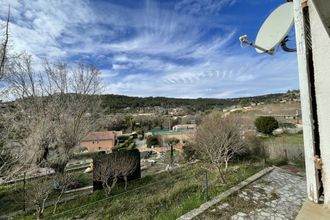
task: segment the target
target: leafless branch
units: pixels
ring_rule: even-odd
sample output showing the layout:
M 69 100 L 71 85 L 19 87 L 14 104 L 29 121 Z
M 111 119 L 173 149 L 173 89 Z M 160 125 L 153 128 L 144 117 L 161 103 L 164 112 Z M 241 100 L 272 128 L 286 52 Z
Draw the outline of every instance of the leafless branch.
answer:
M 7 53 L 7 49 L 9 37 L 9 28 L 10 12 L 10 8 L 9 6 L 8 13 L 6 23 L 4 41 L 1 47 L 1 50 L 0 55 L 1 53 L 0 62 L 0 81 L 3 78 L 4 74 L 5 65 Z
M 38 180 L 33 180 L 28 184 L 30 185 L 26 193 L 26 197 L 28 204 L 32 205 L 35 207 L 37 220 L 38 219 L 42 218 L 44 212 L 45 206 L 45 204 L 49 196 L 53 190 L 54 184 L 54 177 L 52 176 L 47 176 L 47 177 L 36 179 Z
M 97 96 L 93 96 L 98 90 L 98 76 L 99 72 L 96 67 L 84 68 L 82 64 L 71 69 L 64 63 L 51 64 L 45 61 L 44 72 L 36 73 L 32 67 L 32 57 L 27 54 L 23 54 L 10 64 L 9 68 L 10 74 L 6 78 L 9 87 L 17 99 L 14 103 L 12 109 L 7 109 L 3 115 L 7 124 L 4 127 L 5 136 L 4 141 L 4 146 L 12 146 L 12 149 L 23 149 L 24 157 L 37 164 L 45 160 L 57 172 L 63 173 L 65 166 L 70 159 L 75 149 L 83 138 L 91 131 L 96 129 L 97 125 L 97 120 L 102 112 L 100 105 L 100 101 Z M 77 84 L 74 79 L 76 71 L 83 71 L 84 79 Z
M 197 127 L 196 142 L 196 151 L 199 155 L 212 164 L 216 167 L 219 173 L 219 177 L 222 182 L 225 182 L 224 173 L 228 166 L 228 162 L 232 159 L 234 155 L 243 151 L 244 149 L 244 144 L 241 137 L 239 122 L 237 118 L 232 117 L 228 117 L 224 118 L 220 113 L 214 112 L 205 117 L 202 121 L 201 125 Z
M 121 152 L 116 152 L 110 155 L 107 155 L 98 162 L 100 164 L 96 167 L 94 167 L 95 170 L 94 175 L 95 179 L 102 182 L 103 187 L 107 189 L 107 194 L 110 194 L 112 190 L 116 184 L 119 178 L 123 178 L 125 182 L 125 191 L 127 188 L 128 177 L 135 171 L 137 166 L 139 162 L 137 158 L 134 157 L 125 151 L 119 151 Z

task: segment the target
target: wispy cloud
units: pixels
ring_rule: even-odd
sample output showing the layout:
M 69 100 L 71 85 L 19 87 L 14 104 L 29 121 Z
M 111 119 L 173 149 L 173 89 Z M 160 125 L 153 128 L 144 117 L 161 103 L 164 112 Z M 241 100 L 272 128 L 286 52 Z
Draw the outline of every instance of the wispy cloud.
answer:
M 181 12 L 183 12 L 195 15 L 210 15 L 220 13 L 223 8 L 234 5 L 237 1 L 238 0 L 181 0 L 183 1 L 179 1 L 175 6 L 175 9 Z
M 112 2 L 80 0 L 64 1 L 57 0 L 43 1 L 3 0 L 0 4 L 0 16 L 4 17 L 7 12 L 7 4 L 11 4 L 12 22 L 10 26 L 12 41 L 16 51 L 25 50 L 34 55 L 38 64 L 43 57 L 54 61 L 59 59 L 69 62 L 82 62 L 95 63 L 102 71 L 102 78 L 107 86 L 104 92 L 140 96 L 202 97 L 233 97 L 260 94 L 277 91 L 284 91 L 293 87 L 297 88 L 297 73 L 295 55 L 281 53 L 274 57 L 255 55 L 252 50 L 244 50 L 240 48 L 237 39 L 240 32 L 233 18 L 239 18 L 238 14 L 228 15 L 227 9 L 235 5 L 236 0 L 192 0 L 170 1 L 132 1 L 130 5 Z

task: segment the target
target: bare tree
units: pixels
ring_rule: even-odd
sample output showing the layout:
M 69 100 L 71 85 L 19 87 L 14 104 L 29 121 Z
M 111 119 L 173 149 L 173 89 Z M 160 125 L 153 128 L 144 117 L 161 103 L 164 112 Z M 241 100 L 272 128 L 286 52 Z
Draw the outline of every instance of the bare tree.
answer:
M 118 170 L 118 176 L 123 178 L 125 182 L 125 190 L 127 189 L 128 177 L 129 176 L 135 171 L 139 162 L 137 158 L 132 156 L 128 154 L 123 154 L 123 155 L 119 160 L 117 164 L 116 170 Z
M 126 150 L 117 152 L 110 154 L 112 155 L 107 155 L 99 161 L 99 166 L 94 168 L 95 170 L 94 175 L 95 179 L 102 182 L 103 187 L 107 189 L 107 194 L 110 194 L 112 189 L 114 188 L 119 178 L 123 178 L 125 182 L 125 191 L 127 188 L 128 178 L 136 169 L 139 162 L 137 158 L 129 154 Z
M 59 173 L 55 174 L 55 181 L 57 185 L 59 192 L 59 194 L 54 204 L 53 214 L 55 214 L 57 209 L 57 206 L 61 199 L 63 195 L 70 185 L 75 179 L 76 177 L 74 174 L 66 172 L 62 173 Z
M 7 57 L 7 52 L 9 37 L 9 25 L 10 13 L 10 9 L 9 7 L 8 12 L 7 19 L 5 23 L 5 29 L 4 36 L 2 40 L 0 51 L 0 81 L 4 76 L 5 70 L 5 65 Z
M 110 157 L 108 155 L 107 157 L 100 159 L 97 161 L 97 165 L 96 165 L 92 168 L 94 169 L 93 176 L 94 180 L 102 182 L 102 184 L 103 188 L 107 189 L 106 193 L 109 194 L 110 194 L 113 187 L 115 186 L 116 182 L 112 182 L 111 186 L 110 184 L 109 186 L 110 179 L 112 176 L 112 171 L 111 166 L 112 162 Z
M 20 147 L 23 143 L 19 141 L 14 141 L 14 139 L 19 139 L 18 137 L 24 133 L 24 131 L 20 129 L 20 123 L 16 123 L 14 126 L 11 121 L 16 121 L 20 114 L 11 108 L 13 107 L 7 104 L 6 109 L 0 109 L 0 182 L 5 181 L 13 177 L 16 173 L 27 165 L 24 159 L 29 157 L 27 154 L 26 156 L 24 150 Z M 13 140 L 12 142 L 8 142 L 9 139 Z
M 36 218 L 39 219 L 43 216 L 44 211 L 46 202 L 49 196 L 53 190 L 54 184 L 54 177 L 52 176 L 46 176 L 48 177 L 39 178 L 36 180 L 31 180 L 30 185 L 26 193 L 26 197 L 28 202 L 35 207 L 36 213 Z
M 4 129 L 5 124 L 2 115 L 2 110 L 0 110 L 0 164 L 0 182 L 6 180 L 2 178 L 5 176 L 9 176 L 7 175 L 10 174 L 9 169 L 13 167 L 16 163 L 19 158 L 15 155 L 11 154 L 10 149 L 6 148 L 4 145 L 4 141 L 3 141 L 5 136 Z M 3 79 L 5 74 L 5 69 L 7 61 L 8 42 L 9 40 L 9 25 L 10 13 L 10 9 L 9 7 L 7 18 L 5 22 L 5 26 L 3 36 L 1 36 L 0 51 L 0 84 Z M 1 95 L 3 91 L 0 90 Z M 1 86 L 0 89 L 2 89 Z
M 219 177 L 222 182 L 225 183 L 225 179 L 224 174 L 228 166 L 228 162 L 232 159 L 234 155 L 243 151 L 244 149 L 244 144 L 242 140 L 241 135 L 239 123 L 238 119 L 233 117 L 222 117 L 222 113 L 214 112 L 203 118 L 202 123 L 197 127 L 196 140 L 196 153 L 201 157 L 216 167 L 219 173 Z
M 25 157 L 23 161 L 27 161 L 35 163 L 46 162 L 57 172 L 63 173 L 66 165 L 73 153 L 75 148 L 86 135 L 90 131 L 94 130 L 97 126 L 97 118 L 102 114 L 99 96 L 97 95 L 100 91 L 99 71 L 96 67 L 80 64 L 72 68 L 63 63 L 51 64 L 45 60 L 44 68 L 44 72 L 35 72 L 32 67 L 32 59 L 30 55 L 23 53 L 20 57 L 12 61 L 9 66 L 10 75 L 6 79 L 12 94 L 17 98 L 14 104 L 13 110 L 8 111 L 4 114 L 7 119 L 7 125 L 5 129 L 8 134 L 4 144 L 8 146 L 14 146 L 19 149 L 23 149 Z

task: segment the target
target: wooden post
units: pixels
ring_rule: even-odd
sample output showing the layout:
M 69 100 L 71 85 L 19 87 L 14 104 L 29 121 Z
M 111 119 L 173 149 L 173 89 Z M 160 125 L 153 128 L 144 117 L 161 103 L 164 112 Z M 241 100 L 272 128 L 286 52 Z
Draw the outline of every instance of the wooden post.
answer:
M 24 192 L 23 199 L 23 210 L 25 213 L 26 209 L 26 172 L 24 172 L 23 185 L 23 194 Z
M 208 191 L 208 174 L 206 169 L 205 172 L 205 193 L 204 197 L 205 201 L 208 201 L 209 200 Z
M 173 166 L 174 160 L 174 155 L 173 148 L 173 144 L 172 143 L 170 144 L 171 150 L 171 155 L 170 153 L 171 159 L 171 168 Z

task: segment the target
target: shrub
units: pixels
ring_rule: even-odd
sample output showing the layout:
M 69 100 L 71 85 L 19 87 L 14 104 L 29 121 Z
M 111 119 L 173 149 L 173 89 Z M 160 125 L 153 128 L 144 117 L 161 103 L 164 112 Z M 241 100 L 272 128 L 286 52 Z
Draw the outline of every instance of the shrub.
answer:
M 287 159 L 282 157 L 277 157 L 279 158 L 272 159 L 268 159 L 266 160 L 266 164 L 275 166 L 283 166 L 288 164 L 288 160 Z
M 129 150 L 131 150 L 135 148 L 135 143 L 133 142 L 132 144 L 131 142 L 127 148 Z
M 193 145 L 189 143 L 189 144 L 184 145 L 183 147 L 183 151 L 184 157 L 186 161 L 190 161 L 195 158 L 195 154 L 196 152 Z
M 152 146 L 159 145 L 159 143 L 158 136 L 148 136 L 146 142 L 148 148 L 150 148 Z
M 266 156 L 264 143 L 261 140 L 261 139 L 253 135 L 249 136 L 246 136 L 245 141 L 249 149 L 250 153 L 251 154 L 258 157 L 263 158 Z
M 176 144 L 180 142 L 180 140 L 174 137 L 172 138 L 166 139 L 166 142 L 170 144 Z
M 130 138 L 129 136 L 125 135 L 121 136 L 118 136 L 117 138 L 119 143 L 123 143 Z
M 257 131 L 266 134 L 272 134 L 273 131 L 279 127 L 279 123 L 278 122 L 274 117 L 270 116 L 260 116 L 262 117 L 258 117 L 255 121 L 255 124 Z
M 249 105 L 250 104 L 249 100 L 245 99 L 241 99 L 240 101 L 240 105 L 245 106 Z

